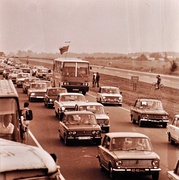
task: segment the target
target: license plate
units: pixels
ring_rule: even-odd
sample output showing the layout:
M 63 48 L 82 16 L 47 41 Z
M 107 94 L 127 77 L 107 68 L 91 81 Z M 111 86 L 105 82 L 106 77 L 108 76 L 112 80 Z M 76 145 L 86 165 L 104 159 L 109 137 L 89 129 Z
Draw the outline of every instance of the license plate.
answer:
M 73 91 L 79 91 L 79 89 L 73 89 Z
M 82 140 L 88 140 L 92 138 L 88 137 L 80 137 L 77 139 Z
M 36 98 L 45 98 L 41 96 L 40 96 L 36 96 Z

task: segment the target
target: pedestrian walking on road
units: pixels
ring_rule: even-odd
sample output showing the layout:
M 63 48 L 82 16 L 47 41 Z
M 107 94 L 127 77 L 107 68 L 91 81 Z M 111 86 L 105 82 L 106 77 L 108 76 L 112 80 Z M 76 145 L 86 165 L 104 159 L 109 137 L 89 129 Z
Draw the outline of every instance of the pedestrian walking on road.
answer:
M 93 73 L 92 82 L 92 87 L 95 87 L 96 85 L 96 73 Z
M 99 86 L 100 76 L 98 72 L 97 71 L 96 78 L 96 82 L 98 88 Z

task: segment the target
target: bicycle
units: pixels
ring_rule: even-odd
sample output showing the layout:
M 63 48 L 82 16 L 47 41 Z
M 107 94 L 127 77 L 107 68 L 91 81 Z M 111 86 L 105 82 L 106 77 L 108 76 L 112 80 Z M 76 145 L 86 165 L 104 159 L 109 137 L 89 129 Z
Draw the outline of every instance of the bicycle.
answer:
M 159 84 L 159 88 L 157 83 L 153 83 L 151 87 L 151 89 L 156 90 L 164 90 L 165 86 L 163 84 Z

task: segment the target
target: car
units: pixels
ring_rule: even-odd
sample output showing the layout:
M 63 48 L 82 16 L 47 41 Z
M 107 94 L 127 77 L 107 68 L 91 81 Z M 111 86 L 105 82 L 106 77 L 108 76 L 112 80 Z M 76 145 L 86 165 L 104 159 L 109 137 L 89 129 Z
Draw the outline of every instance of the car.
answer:
M 99 89 L 98 93 L 97 94 L 96 101 L 103 104 L 117 105 L 122 106 L 123 99 L 122 94 L 120 91 L 118 87 L 110 86 L 101 86 Z
M 168 141 L 172 144 L 179 144 L 179 114 L 178 114 L 174 116 L 172 123 L 167 126 Z
M 16 79 L 18 74 L 23 72 L 22 71 L 21 69 L 11 69 L 13 70 L 9 73 L 8 78 L 9 79 L 11 79 L 14 84 L 16 83 Z
M 30 73 L 31 71 L 30 67 L 28 65 L 27 67 L 23 67 L 19 68 L 23 71 L 22 72 L 26 73 Z
M 26 79 L 25 79 L 23 84 L 22 87 L 23 93 L 26 93 L 27 95 L 28 90 L 30 87 L 30 83 L 35 82 L 41 79 L 34 77 L 30 77 Z
M 80 111 L 84 110 L 93 112 L 95 115 L 97 122 L 100 126 L 103 132 L 108 133 L 110 128 L 110 119 L 108 115 L 107 114 L 109 113 L 105 113 L 104 107 L 101 103 L 95 102 L 80 102 L 75 105 L 75 109 L 76 111 Z
M 64 115 L 62 119 L 59 123 L 59 138 L 64 140 L 65 145 L 69 145 L 71 143 L 69 142 L 82 141 L 90 141 L 97 144 L 97 145 L 101 144 L 101 129 L 99 125 L 97 123 L 95 116 L 92 112 L 88 111 L 72 111 L 68 112 L 64 112 Z
M 167 172 L 168 179 L 171 180 L 179 180 L 179 158 L 176 163 L 176 165 L 174 169 L 174 170 L 171 171 L 171 170 Z
M 32 76 L 36 76 L 36 72 L 38 68 L 43 68 L 43 66 L 39 66 L 35 65 L 33 66 L 31 72 L 32 70 Z
M 27 93 L 28 97 L 28 99 L 31 103 L 31 101 L 39 100 L 44 101 L 45 95 L 47 88 L 48 87 L 46 82 L 36 81 L 37 82 L 30 83 L 30 88 L 29 88 Z
M 55 115 L 61 120 L 63 116 L 65 111 L 74 111 L 75 109 L 75 105 L 79 102 L 87 102 L 87 101 L 84 95 L 79 93 L 72 93 L 68 92 L 70 93 L 60 93 L 57 98 L 54 102 Z
M 144 124 L 153 124 L 162 125 L 164 129 L 165 128 L 167 127 L 167 123 L 169 122 L 169 114 L 163 109 L 163 105 L 161 101 L 161 100 L 154 98 L 141 97 L 136 99 L 134 105 L 131 107 L 130 112 L 130 116 L 131 120 L 135 125 L 136 121 L 141 128 Z
M 12 70 L 13 68 L 14 70 L 14 67 L 7 65 L 4 67 L 4 70 L 2 74 L 3 76 L 3 78 L 8 79 L 9 74 Z
M 18 74 L 17 75 L 16 80 L 16 84 L 19 89 L 20 86 L 21 88 L 23 84 L 25 80 L 25 79 L 30 77 L 30 74 L 28 73 L 20 73 Z
M 98 146 L 98 153 L 96 157 L 98 158 L 99 162 L 100 165 L 102 169 L 106 169 L 110 173 L 110 177 L 113 179 L 117 178 L 117 176 L 122 175 L 129 175 L 135 174 L 152 175 L 153 179 L 154 180 L 158 180 L 159 176 L 159 173 L 161 169 L 160 166 L 160 158 L 158 154 L 157 154 L 153 151 L 151 141 L 148 136 L 145 135 L 141 133 L 135 132 L 109 132 L 111 133 L 106 133 L 102 141 L 102 144 Z
M 38 78 L 46 79 L 46 77 L 48 73 L 48 68 L 42 67 L 44 68 L 37 68 L 36 75 L 37 79 Z
M 41 147 L 36 145 L 29 145 L 0 138 L 0 145 L 1 149 L 0 158 L 0 179 L 2 180 L 23 179 L 40 180 L 44 179 L 64 180 L 64 179 L 60 171 L 60 167 L 57 163 L 56 161 L 57 157 L 55 153 L 50 154 Z
M 49 107 L 53 107 L 54 105 L 54 100 L 56 100 L 59 94 L 62 93 L 67 93 L 67 89 L 66 88 L 58 87 L 48 87 L 46 93 L 45 92 L 44 104 L 47 108 Z

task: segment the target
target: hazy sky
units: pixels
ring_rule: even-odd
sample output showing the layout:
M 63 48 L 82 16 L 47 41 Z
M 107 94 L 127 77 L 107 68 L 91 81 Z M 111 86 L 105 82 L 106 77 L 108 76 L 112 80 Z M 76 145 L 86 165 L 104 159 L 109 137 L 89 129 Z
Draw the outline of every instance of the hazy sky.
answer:
M 16 52 L 19 50 L 31 50 L 38 53 L 42 52 L 53 53 L 59 52 L 58 48 L 66 44 L 65 41 L 71 41 L 70 45 L 69 52 L 80 53 L 90 53 L 99 52 L 120 53 L 143 52 L 172 51 L 179 52 L 179 0 L 0 0 L 0 51 L 4 51 L 5 53 Z

